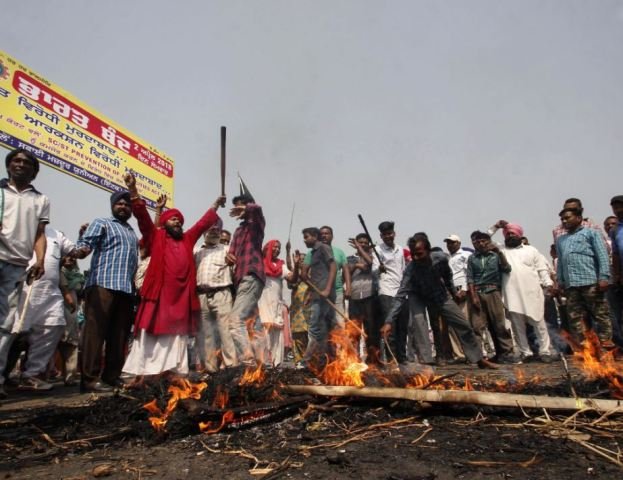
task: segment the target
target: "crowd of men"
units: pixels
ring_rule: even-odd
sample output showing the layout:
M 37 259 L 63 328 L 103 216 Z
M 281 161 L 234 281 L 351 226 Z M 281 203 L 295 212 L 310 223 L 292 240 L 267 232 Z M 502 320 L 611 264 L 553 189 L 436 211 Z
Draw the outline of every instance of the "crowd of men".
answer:
M 82 392 L 102 392 L 123 387 L 137 387 L 166 375 L 188 375 L 191 369 L 206 376 L 237 365 L 279 367 L 290 361 L 295 368 L 320 372 L 337 348 L 329 342 L 330 332 L 347 332 L 366 364 L 377 366 L 465 362 L 494 370 L 500 364 L 557 361 L 560 356 L 584 347 L 587 328 L 595 331 L 602 351 L 614 351 L 623 346 L 621 330 L 623 222 L 623 195 L 611 198 L 612 215 L 601 226 L 585 217 L 580 199 L 568 199 L 559 214 L 561 223 L 554 228 L 550 259 L 529 244 L 521 226 L 501 219 L 486 231 L 474 231 L 467 246 L 456 233 L 444 238 L 446 250 L 433 246 L 424 231 L 408 237 L 406 249 L 397 244 L 394 222 L 380 222 L 378 246 L 365 232 L 350 239 L 351 256 L 333 244 L 333 230 L 329 226 L 305 228 L 302 233 L 307 252 L 292 251 L 288 241 L 284 261 L 280 257 L 282 244 L 277 240 L 264 241 L 265 221 L 262 209 L 248 192 L 234 197 L 230 216 L 240 221 L 233 235 L 225 231 L 217 210 L 225 206 L 225 197 L 219 196 L 196 223 L 184 230 L 185 217 L 178 209 L 166 209 L 166 196 L 158 200 L 155 218 L 151 216 L 131 174 L 125 176 L 126 189 L 111 194 L 111 215 L 84 224 L 75 243 L 49 225 L 50 201 L 31 184 L 39 171 L 38 159 L 26 149 L 16 149 L 6 156 L 7 179 L 0 180 L 0 398 L 6 397 L 5 383 L 12 382 L 20 390 L 48 391 L 53 387 L 50 378 L 58 375 L 68 386 L 79 380 Z M 87 276 L 81 273 L 76 260 L 91 256 Z M 128 221 L 135 216 L 141 238 Z M 500 244 L 494 236 L 501 230 Z

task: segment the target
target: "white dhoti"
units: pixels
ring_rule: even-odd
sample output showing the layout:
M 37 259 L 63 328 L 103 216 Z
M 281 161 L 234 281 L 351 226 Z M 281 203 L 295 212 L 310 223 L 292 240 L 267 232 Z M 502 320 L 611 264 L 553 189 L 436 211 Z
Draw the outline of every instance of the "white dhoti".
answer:
M 129 354 L 123 367 L 123 372 L 135 375 L 156 375 L 168 371 L 179 374 L 185 375 L 189 372 L 187 348 L 189 339 L 187 335 L 152 335 L 141 329 L 138 338 L 135 338 Z

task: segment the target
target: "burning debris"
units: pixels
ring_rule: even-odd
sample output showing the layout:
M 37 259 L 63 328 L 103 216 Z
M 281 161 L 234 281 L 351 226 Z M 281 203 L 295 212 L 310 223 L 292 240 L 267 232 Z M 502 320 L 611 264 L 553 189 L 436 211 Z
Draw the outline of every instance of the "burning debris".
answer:
M 332 331 L 330 340 L 335 357 L 314 375 L 325 385 L 308 385 L 312 381 L 304 376 L 298 380 L 305 385 L 293 385 L 290 377 L 286 382 L 284 371 L 268 371 L 262 366 L 233 369 L 211 378 L 207 382 L 193 383 L 187 380 L 175 380 L 168 388 L 168 398 L 163 408 L 158 405 L 164 399 L 154 399 L 142 406 L 153 415 L 148 418 L 156 431 L 164 432 L 170 418 L 182 407 L 184 421 L 178 420 L 187 431 L 214 434 L 230 428 L 240 428 L 292 414 L 298 407 L 309 401 L 310 397 L 287 398 L 287 394 L 409 400 L 427 403 L 471 404 L 502 407 L 543 408 L 558 410 L 572 410 L 591 409 L 604 412 L 619 408 L 619 401 L 576 397 L 572 398 L 528 395 L 520 393 L 538 389 L 542 379 L 538 374 L 527 379 L 523 369 L 515 367 L 514 374 L 503 378 L 488 377 L 473 379 L 465 373 L 460 381 L 454 378 L 459 374 L 437 375 L 430 370 L 406 375 L 390 367 L 384 369 L 362 363 L 351 339 L 361 332 L 356 324 L 348 322 L 345 329 Z M 601 353 L 596 335 L 589 333 L 583 349 L 575 354 L 575 360 L 590 381 L 607 382 L 615 399 L 623 398 L 622 379 L 612 352 Z
M 617 446 L 612 444 L 623 424 L 616 419 L 623 411 L 617 399 L 621 399 L 621 378 L 615 357 L 608 352 L 602 354 L 590 341 L 569 360 L 569 375 L 577 396 L 565 397 L 569 389 L 562 363 L 543 365 L 533 364 L 483 372 L 466 365 L 416 371 L 410 375 L 389 365 L 384 367 L 366 366 L 348 341 L 335 347 L 335 360 L 315 374 L 290 369 L 242 368 L 227 369 L 202 381 L 193 382 L 186 379 L 164 380 L 145 389 L 92 400 L 87 406 L 72 409 L 52 408 L 39 412 L 28 412 L 23 418 L 0 422 L 0 447 L 9 468 L 91 450 L 101 445 L 170 445 L 185 438 L 209 456 L 240 457 L 240 461 L 251 461 L 252 474 L 267 474 L 303 464 L 319 452 L 350 448 L 357 444 L 373 443 L 409 432 L 408 448 L 420 443 L 429 448 L 431 440 L 440 441 L 438 425 L 450 422 L 448 442 L 458 446 L 464 440 L 456 437 L 456 422 L 469 422 L 486 443 L 487 417 L 495 418 L 495 439 L 506 423 L 526 434 L 526 429 L 550 443 L 564 439 L 613 463 L 619 461 Z M 485 450 L 462 464 L 462 468 L 481 468 L 522 463 L 527 470 L 543 459 L 537 449 L 518 459 L 487 455 Z M 330 465 L 357 465 L 347 454 L 335 451 L 326 458 Z M 552 415 L 558 409 L 575 412 L 571 421 Z M 535 411 L 546 416 L 533 418 L 526 423 L 524 416 Z M 585 423 L 587 434 L 570 431 Z M 272 445 L 272 450 L 251 451 L 260 445 Z M 474 413 L 478 412 L 475 420 L 460 420 Z M 594 410 L 604 413 L 595 420 Z M 461 451 L 473 446 L 471 440 Z M 556 447 L 547 443 L 548 451 Z

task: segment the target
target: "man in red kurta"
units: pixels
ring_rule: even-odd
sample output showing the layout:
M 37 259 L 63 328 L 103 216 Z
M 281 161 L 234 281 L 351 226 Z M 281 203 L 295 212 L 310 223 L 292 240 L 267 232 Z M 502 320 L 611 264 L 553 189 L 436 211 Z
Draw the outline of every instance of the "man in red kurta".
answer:
M 160 228 L 154 224 L 147 210 L 145 201 L 138 197 L 134 177 L 128 174 L 125 180 L 131 194 L 133 211 L 143 237 L 144 244 L 151 257 L 140 292 L 141 302 L 137 315 L 134 330 L 136 338 L 123 370 L 136 375 L 153 375 L 168 371 L 181 374 L 188 374 L 187 346 L 189 336 L 195 335 L 200 308 L 196 292 L 196 273 L 193 255 L 193 247 L 202 234 L 220 219 L 215 211 L 224 204 L 224 197 L 219 197 L 203 216 L 187 231 L 183 230 L 184 217 L 178 209 L 170 209 L 160 215 Z

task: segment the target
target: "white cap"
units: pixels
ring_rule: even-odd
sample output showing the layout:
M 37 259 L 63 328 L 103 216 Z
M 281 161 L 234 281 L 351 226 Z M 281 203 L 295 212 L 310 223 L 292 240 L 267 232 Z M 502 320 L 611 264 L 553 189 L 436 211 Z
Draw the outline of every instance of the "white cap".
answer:
M 455 234 L 451 234 L 444 239 L 444 242 L 448 241 L 457 242 L 461 242 L 461 240 L 459 236 Z

